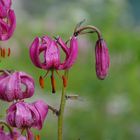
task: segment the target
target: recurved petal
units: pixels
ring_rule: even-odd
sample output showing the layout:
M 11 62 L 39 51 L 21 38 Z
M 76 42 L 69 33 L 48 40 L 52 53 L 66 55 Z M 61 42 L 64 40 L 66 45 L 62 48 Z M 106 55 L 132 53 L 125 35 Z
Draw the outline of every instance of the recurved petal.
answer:
M 5 6 L 3 6 L 3 4 L 0 0 L 0 18 L 5 18 L 7 15 L 7 10 Z
M 6 40 L 7 36 L 7 31 L 8 33 L 9 28 L 6 22 L 1 19 L 0 20 L 0 40 L 3 40 L 1 41 Z
M 28 98 L 32 96 L 33 96 L 35 88 L 34 82 L 33 78 L 29 75 L 23 72 L 19 72 L 19 77 L 20 75 L 21 82 L 20 86 L 22 87 L 20 87 L 22 92 L 21 96 L 22 95 L 20 99 Z M 25 89 L 21 89 L 23 88 L 22 85 L 22 83 L 25 87 Z
M 42 127 L 45 119 L 48 112 L 48 106 L 44 101 L 40 100 L 37 101 L 33 103 L 33 104 L 38 112 L 40 116 L 40 118 L 36 127 L 40 130 Z
M 8 37 L 9 38 L 12 36 L 15 30 L 16 26 L 16 18 L 15 14 L 13 10 L 9 10 L 8 19 L 9 26 Z
M 8 9 L 10 9 L 12 3 L 11 0 L 2 0 L 0 1 L 4 4 L 2 5 Z
M 0 28 L 1 26 L 0 31 L 0 40 L 6 40 L 10 38 L 13 34 L 14 31 L 16 27 L 16 19 L 15 14 L 13 10 L 9 10 L 7 18 L 7 22 L 6 22 L 1 19 L 0 20 Z
M 65 53 L 66 55 L 66 57 L 68 57 L 69 51 L 69 49 L 66 44 L 62 39 L 63 38 L 59 37 L 56 42 L 59 46 L 60 44 L 60 46 Z
M 44 36 L 40 39 L 42 39 L 42 44 L 47 45 L 45 46 L 49 46 L 51 44 L 52 40 L 49 36 Z
M 37 37 L 36 37 L 30 47 L 30 57 L 34 65 L 40 68 L 42 67 L 42 65 L 40 61 L 39 55 L 40 53 L 39 49 L 40 45 L 40 39 Z
M 65 61 L 65 63 L 64 63 L 61 65 L 60 65 L 59 69 L 69 69 L 74 63 L 77 57 L 78 53 L 78 42 L 76 37 L 74 36 L 73 36 L 70 41 L 70 45 L 68 57 Z

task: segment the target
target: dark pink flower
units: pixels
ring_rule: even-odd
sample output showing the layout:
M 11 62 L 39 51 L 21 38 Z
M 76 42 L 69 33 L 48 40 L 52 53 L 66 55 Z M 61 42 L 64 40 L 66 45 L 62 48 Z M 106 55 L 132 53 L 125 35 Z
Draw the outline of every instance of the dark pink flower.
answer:
M 0 18 L 0 40 L 3 40 L 1 41 L 9 39 L 13 34 L 14 31 L 16 27 L 16 19 L 14 11 L 10 9 L 8 12 L 6 17 L 4 18 Z
M 39 129 L 39 131 L 42 127 L 46 116 L 48 112 L 48 105 L 44 102 L 41 100 L 39 100 L 33 103 L 26 103 L 22 101 L 20 101 L 11 105 L 7 111 L 7 118 L 6 116 L 7 123 L 13 127 L 22 128 L 29 128 L 33 127 Z
M 34 65 L 42 69 L 47 70 L 47 72 L 45 76 L 40 76 L 39 81 L 40 84 L 43 89 L 44 87 L 44 79 L 47 75 L 49 71 L 49 69 L 52 73 L 51 77 L 52 93 L 55 93 L 55 86 L 54 69 L 55 71 L 60 70 L 65 70 L 71 68 L 75 61 L 77 57 L 78 53 L 78 42 L 76 37 L 74 36 L 70 39 L 70 43 L 69 47 L 59 36 L 56 40 L 54 40 L 47 36 L 45 36 L 41 38 L 36 37 L 30 47 L 30 57 Z M 63 54 L 60 54 L 61 50 L 64 52 L 65 56 L 64 60 L 61 60 L 60 57 Z M 43 62 L 40 56 L 42 55 L 40 54 L 44 54 L 42 56 L 43 58 Z M 58 75 L 58 72 L 57 73 Z
M 50 37 L 46 36 L 45 36 L 40 39 L 41 38 L 36 37 L 31 45 L 30 50 L 30 55 L 31 59 L 35 66 L 36 66 L 43 69 L 48 70 L 54 69 L 58 70 L 62 70 L 67 69 L 71 67 L 75 61 L 77 57 L 78 51 L 78 47 L 77 38 L 73 36 L 70 41 L 70 47 L 59 37 L 56 41 L 51 39 Z M 60 49 L 62 49 L 66 56 L 65 60 L 62 62 L 61 63 L 60 56 Z M 41 61 L 40 56 L 41 53 L 43 53 L 43 62 Z
M 4 73 L 3 72 L 0 76 L 0 99 L 5 100 L 3 101 L 7 101 L 9 102 L 15 100 L 20 100 L 22 99 L 31 97 L 34 93 L 34 81 L 32 77 L 24 72 L 15 72 L 10 74 Z
M 102 80 L 107 76 L 110 62 L 110 59 L 107 46 L 104 40 L 103 39 L 99 39 L 96 43 L 95 51 L 96 63 L 96 74 L 98 78 Z
M 6 17 L 8 12 L 9 12 L 11 5 L 11 0 L 0 0 L 0 18 L 5 18 Z

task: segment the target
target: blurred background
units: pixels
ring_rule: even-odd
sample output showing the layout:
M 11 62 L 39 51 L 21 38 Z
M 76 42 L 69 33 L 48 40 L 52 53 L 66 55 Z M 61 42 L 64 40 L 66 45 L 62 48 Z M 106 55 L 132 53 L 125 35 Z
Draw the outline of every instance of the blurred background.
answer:
M 11 58 L 3 59 L 0 64 L 2 68 L 21 70 L 26 72 L 33 76 L 36 81 L 36 91 L 34 97 L 28 102 L 41 98 L 45 100 L 49 104 L 58 108 L 60 101 L 61 87 L 60 80 L 56 75 L 57 83 L 57 94 L 51 95 L 50 76 L 46 80 L 45 90 L 41 89 L 38 82 L 38 77 L 45 74 L 45 71 L 36 68 L 32 63 L 29 56 L 29 47 L 31 43 L 36 36 L 41 36 L 45 35 L 54 36 L 60 35 L 65 41 L 72 35 L 75 25 L 81 20 L 86 19 L 85 25 L 89 24 L 97 26 L 102 32 L 104 38 L 108 44 L 111 60 L 110 72 L 107 78 L 103 81 L 98 80 L 95 73 L 95 69 L 94 48 L 97 37 L 95 34 L 84 35 L 79 38 L 79 55 L 77 61 L 70 71 L 67 94 L 76 94 L 80 96 L 78 100 L 67 101 L 65 112 L 64 127 L 64 140 L 140 140 L 140 84 L 139 86 L 140 78 L 140 4 L 140 0 L 40 0 L 13 0 L 13 7 L 17 16 L 17 27 L 13 37 L 6 42 L 1 42 L 1 46 L 6 47 L 10 47 L 12 50 Z M 57 140 L 57 117 L 49 111 L 46 121 L 42 130 L 40 131 L 32 130 L 37 134 L 41 134 L 41 140 Z M 1 103 L 3 115 L 6 107 L 5 104 Z

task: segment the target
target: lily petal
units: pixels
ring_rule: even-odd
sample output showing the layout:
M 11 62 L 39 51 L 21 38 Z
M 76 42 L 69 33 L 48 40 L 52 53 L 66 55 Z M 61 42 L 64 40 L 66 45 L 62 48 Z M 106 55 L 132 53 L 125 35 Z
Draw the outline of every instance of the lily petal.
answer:
M 76 37 L 74 36 L 73 36 L 70 41 L 69 55 L 67 59 L 66 58 L 65 63 L 61 64 L 58 69 L 69 69 L 74 63 L 77 57 L 78 53 L 78 42 Z

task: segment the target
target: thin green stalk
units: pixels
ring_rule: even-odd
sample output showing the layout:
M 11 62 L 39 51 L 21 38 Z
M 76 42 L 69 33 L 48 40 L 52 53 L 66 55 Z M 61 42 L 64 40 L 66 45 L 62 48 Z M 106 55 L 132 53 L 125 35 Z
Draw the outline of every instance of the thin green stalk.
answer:
M 66 101 L 66 96 L 65 98 L 66 90 L 66 85 L 65 87 L 63 83 L 62 91 L 61 100 L 59 113 L 58 118 L 58 140 L 63 140 L 63 126 L 64 112 Z M 68 72 L 66 69 L 64 76 L 67 78 L 68 78 Z

